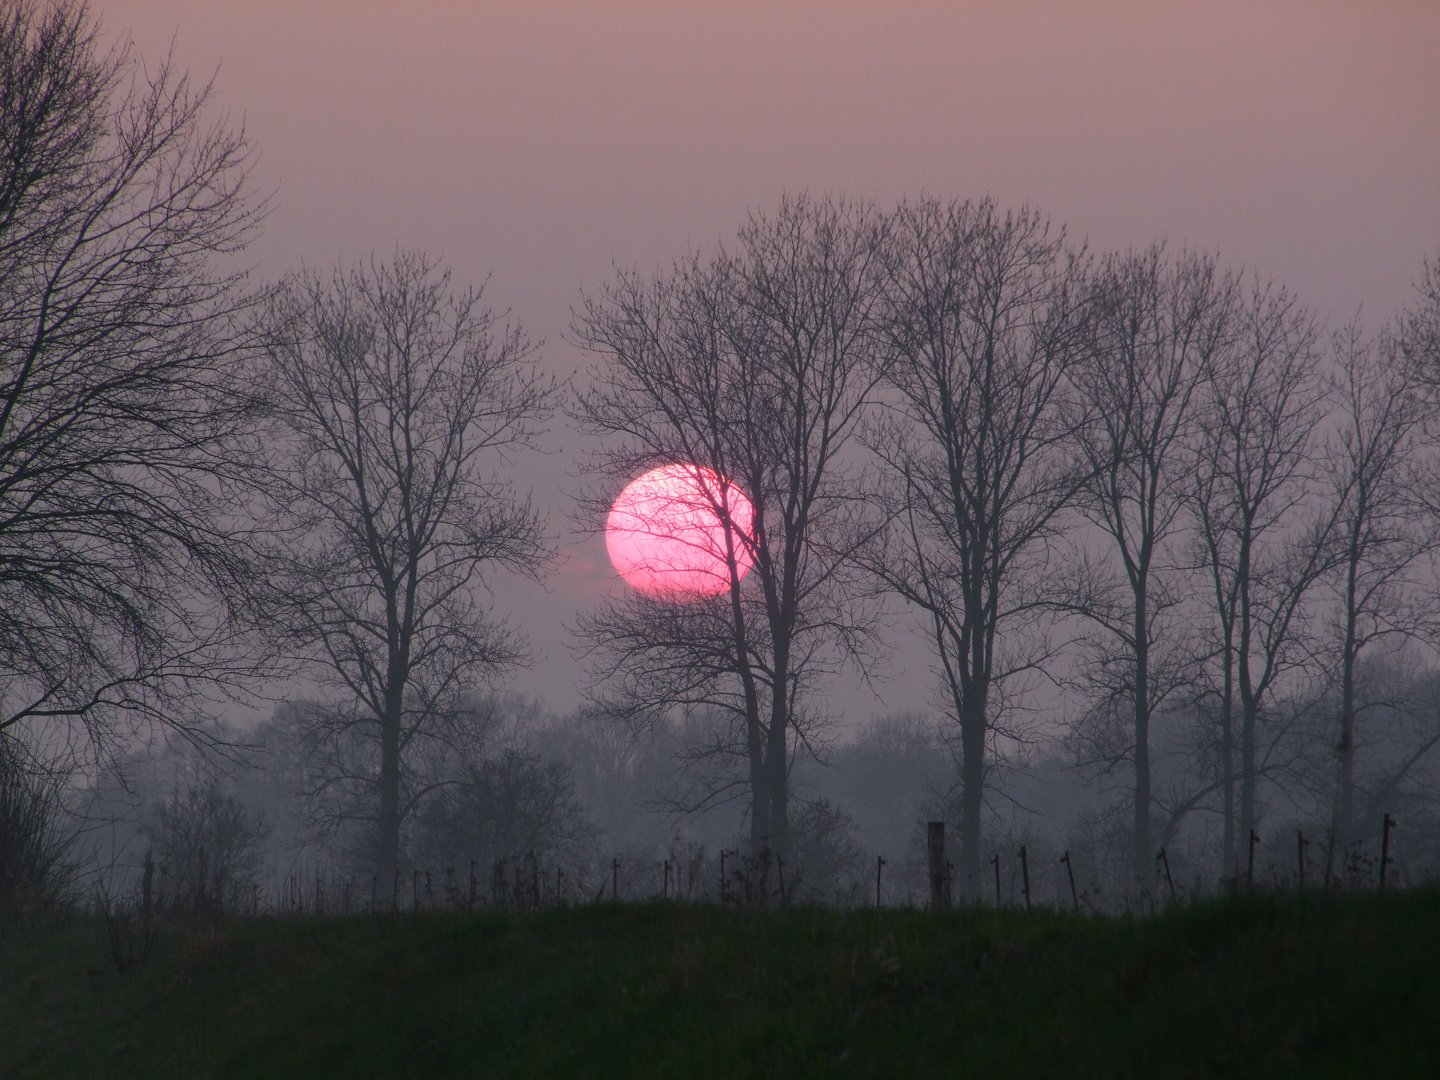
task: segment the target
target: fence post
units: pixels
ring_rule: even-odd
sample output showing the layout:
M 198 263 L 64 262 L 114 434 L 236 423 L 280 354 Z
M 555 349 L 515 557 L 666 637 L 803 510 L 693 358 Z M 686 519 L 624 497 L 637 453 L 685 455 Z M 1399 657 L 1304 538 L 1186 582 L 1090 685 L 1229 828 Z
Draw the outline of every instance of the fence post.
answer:
M 1078 894 L 1076 888 L 1074 879 L 1072 862 L 1067 849 L 1062 857 L 1059 861 L 1065 864 L 1075 912 L 1078 914 L 1079 909 L 1078 904 Z
M 994 867 L 994 871 L 997 908 L 1002 907 L 999 859 L 998 852 L 990 861 Z
M 877 856 L 876 887 L 876 905 L 877 909 L 881 906 L 882 890 L 882 872 L 886 861 L 883 856 Z
M 1390 833 L 1395 823 L 1394 819 L 1386 812 L 1383 819 L 1382 840 L 1382 849 L 1379 876 L 1379 888 L 1383 891 L 1386 886 L 1386 870 L 1390 861 L 1389 852 L 1389 845 Z
M 1173 905 L 1177 904 L 1177 899 L 1167 855 L 1166 850 L 1162 846 L 1157 857 L 1163 866 L 1171 903 Z
M 155 868 L 152 849 L 147 848 L 144 860 L 142 887 L 142 914 L 145 920 L 150 920 L 154 909 L 152 893 L 152 884 Z
M 1303 830 L 1297 828 L 1297 854 L 1298 876 L 1298 890 L 1303 892 L 1305 885 L 1305 850 L 1306 842 L 1303 836 Z
M 1023 844 L 1018 854 L 1022 864 L 1022 871 L 1023 893 L 1025 901 L 1025 908 L 1028 913 L 1031 909 L 1031 903 L 1030 888 L 1028 874 L 1028 869 L 1027 848 Z
M 1254 857 L 1255 846 L 1261 841 L 1254 829 L 1250 830 L 1246 880 L 1247 889 L 1252 888 L 1253 884 Z
M 940 910 L 947 906 L 946 888 L 947 880 L 945 850 L 945 827 L 943 821 L 932 821 L 927 823 L 927 851 L 931 891 L 930 904 L 932 910 Z
M 618 902 L 618 874 L 619 862 L 618 858 L 612 858 L 612 902 Z

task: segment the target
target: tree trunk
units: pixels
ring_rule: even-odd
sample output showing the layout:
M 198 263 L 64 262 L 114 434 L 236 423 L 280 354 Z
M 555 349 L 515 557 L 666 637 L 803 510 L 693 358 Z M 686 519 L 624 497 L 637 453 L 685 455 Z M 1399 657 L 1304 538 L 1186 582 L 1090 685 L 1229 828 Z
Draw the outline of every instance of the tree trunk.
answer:
M 788 815 L 788 760 L 786 731 L 788 719 L 771 724 L 769 756 L 770 760 L 769 838 L 768 847 L 783 858 L 789 858 Z
M 1242 710 L 1241 723 L 1240 814 L 1238 835 L 1245 838 L 1247 843 L 1256 823 L 1256 748 L 1258 703 L 1251 687 L 1247 650 L 1242 650 L 1239 660 L 1240 692 Z
M 729 573 L 729 587 L 737 663 L 744 697 L 747 747 L 751 804 L 749 845 L 753 854 L 761 850 L 770 831 L 771 786 L 768 782 L 764 730 L 760 717 L 759 695 L 754 674 L 748 660 L 749 647 L 733 538 L 727 531 L 727 565 Z
M 965 692 L 960 712 L 962 757 L 961 768 L 960 876 L 965 899 L 972 900 L 979 896 L 981 857 L 981 822 L 983 806 L 984 761 L 988 686 L 983 680 L 973 680 Z
M 1357 617 L 1356 607 L 1358 556 L 1352 532 L 1352 541 L 1347 560 L 1345 637 L 1343 642 L 1339 738 L 1337 747 L 1338 759 L 1337 791 L 1332 829 L 1337 841 L 1342 846 L 1352 841 L 1353 824 L 1355 695 L 1354 677 L 1357 656 L 1356 639 Z
M 1236 869 L 1235 784 L 1233 713 L 1234 681 L 1233 628 L 1227 624 L 1224 630 L 1225 639 L 1222 652 L 1223 673 L 1222 682 L 1221 721 L 1223 812 L 1223 845 L 1222 850 L 1224 874 L 1234 874 Z
M 789 726 L 788 663 L 788 641 L 782 641 L 775 647 L 775 664 L 771 714 L 766 755 L 769 774 L 769 835 L 764 840 L 765 844 L 783 858 L 789 857 L 788 836 L 788 730 Z
M 1137 881 L 1146 878 L 1151 856 L 1151 776 L 1148 738 L 1150 715 L 1148 675 L 1148 606 L 1144 587 L 1136 590 L 1134 620 L 1135 661 L 1134 682 L 1134 762 L 1135 776 L 1132 869 Z
M 750 847 L 752 853 L 758 853 L 765 845 L 770 832 L 770 810 L 772 787 L 768 778 L 768 767 L 765 754 L 766 741 L 758 717 L 748 717 L 747 722 L 749 729 L 749 773 L 751 796 Z
M 1241 708 L 1240 817 L 1237 841 L 1243 837 L 1248 847 L 1255 824 L 1256 794 L 1255 757 L 1258 704 L 1250 668 L 1252 632 L 1250 589 L 1251 520 L 1246 517 L 1236 564 L 1238 618 L 1240 623 L 1240 639 L 1236 654 L 1237 676 Z
M 392 690 L 387 697 L 385 716 L 381 720 L 380 794 L 376 840 L 376 872 L 382 882 L 391 881 L 399 866 L 400 844 L 400 735 L 402 712 L 403 690 Z

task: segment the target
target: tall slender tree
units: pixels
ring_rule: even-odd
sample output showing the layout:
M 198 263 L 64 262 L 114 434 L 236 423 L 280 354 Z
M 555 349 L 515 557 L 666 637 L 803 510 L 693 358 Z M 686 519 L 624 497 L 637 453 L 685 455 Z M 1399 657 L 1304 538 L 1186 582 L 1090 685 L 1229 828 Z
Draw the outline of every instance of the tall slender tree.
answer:
M 319 677 L 331 696 L 300 711 L 316 786 L 333 794 L 341 813 L 357 815 L 372 827 L 374 865 L 385 880 L 399 864 L 401 826 L 430 789 L 409 765 L 424 744 L 467 722 L 464 694 L 522 658 L 522 647 L 484 601 L 486 583 L 496 569 L 537 575 L 548 557 L 541 521 L 506 476 L 511 452 L 532 442 L 548 409 L 554 386 L 535 369 L 531 347 L 518 326 L 505 325 L 474 290 L 452 295 L 449 275 L 422 255 L 402 253 L 390 264 L 337 272 L 328 282 L 306 272 L 289 279 L 272 299 L 263 330 L 265 364 L 258 380 L 268 413 L 269 459 L 264 550 L 269 589 L 265 599 L 277 641 Z
M 708 485 L 699 499 L 723 525 L 724 590 L 709 599 L 678 600 L 627 593 L 581 620 L 580 631 L 593 659 L 597 694 L 622 716 L 651 717 L 669 707 L 712 707 L 734 723 L 713 748 L 741 762 L 753 845 L 787 852 L 791 754 L 814 730 L 805 692 L 846 656 L 862 656 L 873 635 L 873 619 L 850 580 L 856 548 L 873 529 L 849 450 L 880 374 L 876 341 L 881 220 L 866 206 L 804 197 L 786 198 L 773 215 L 756 214 L 741 228 L 734 251 L 722 250 L 706 262 L 694 255 L 651 283 L 629 272 L 584 306 L 574 322 L 577 341 L 603 358 L 576 404 L 576 419 L 604 448 L 598 460 L 606 496 L 646 468 L 677 462 L 705 467 L 743 489 L 754 515 L 742 521 L 725 485 Z
M 925 614 L 948 710 L 960 729 L 961 806 L 959 872 L 961 895 L 976 896 L 980 881 L 981 817 L 990 743 L 998 727 L 1003 691 L 1016 674 L 1037 669 L 1046 654 L 1043 635 L 1028 634 L 1046 609 L 1045 581 L 1059 514 L 1071 504 L 1085 473 L 1074 461 L 1064 400 L 1067 371 L 1079 356 L 1086 313 L 1083 262 L 1067 249 L 1063 235 L 1028 208 L 1003 215 L 992 202 L 945 204 L 929 198 L 896 210 L 887 244 L 884 330 L 889 384 L 899 395 L 890 419 L 878 426 L 874 446 L 888 473 L 882 495 L 890 508 L 891 533 L 869 562 L 884 584 Z
M 1215 658 L 1220 670 L 1221 753 L 1226 872 L 1234 872 L 1238 848 L 1256 824 L 1260 730 L 1269 701 L 1286 675 L 1307 659 L 1305 604 L 1329 564 L 1334 508 L 1326 509 L 1313 500 L 1313 461 L 1322 400 L 1315 318 L 1282 288 L 1257 284 L 1235 302 L 1234 339 L 1209 365 L 1204 382 L 1203 435 L 1198 442 L 1192 502 L 1220 636 Z
M 1097 278 L 1093 330 L 1085 359 L 1070 370 L 1082 413 L 1075 444 L 1090 476 L 1078 506 L 1105 538 L 1106 558 L 1118 563 L 1118 582 L 1095 577 L 1072 604 L 1095 627 L 1089 674 L 1101 693 L 1091 722 L 1123 721 L 1128 733 L 1115 756 L 1133 769 L 1131 867 L 1137 878 L 1149 872 L 1152 860 L 1150 728 L 1155 713 L 1192 677 L 1194 659 L 1178 625 L 1177 609 L 1186 595 L 1179 543 L 1197 428 L 1197 394 L 1208 371 L 1231 339 L 1235 284 L 1210 258 L 1187 252 L 1170 261 L 1158 246 L 1143 252 L 1109 257 Z
M 1369 822 L 1355 820 L 1357 726 L 1364 703 L 1358 699 L 1358 671 L 1363 655 L 1381 645 L 1398 645 L 1420 638 L 1434 619 L 1424 580 L 1427 557 L 1436 547 L 1423 501 L 1423 424 L 1425 417 L 1417 368 L 1403 362 L 1397 336 L 1388 333 L 1373 341 L 1363 339 L 1356 327 L 1335 336 L 1331 396 L 1336 428 L 1323 454 L 1325 495 L 1337 506 L 1335 566 L 1330 579 L 1336 598 L 1336 647 L 1339 672 L 1335 794 L 1332 829 L 1341 845 L 1351 843 Z

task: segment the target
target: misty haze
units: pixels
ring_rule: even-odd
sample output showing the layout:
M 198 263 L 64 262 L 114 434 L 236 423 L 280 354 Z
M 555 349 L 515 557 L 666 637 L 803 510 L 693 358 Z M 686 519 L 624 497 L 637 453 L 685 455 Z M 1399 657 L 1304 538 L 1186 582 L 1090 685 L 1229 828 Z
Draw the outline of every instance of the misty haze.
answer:
M 1440 971 L 1440 224 L 1440 15 L 1425 8 L 1026 3 L 1003 13 L 968 5 L 242 5 L 0 1 L 0 1075 L 930 1075 L 1433 1075 Z

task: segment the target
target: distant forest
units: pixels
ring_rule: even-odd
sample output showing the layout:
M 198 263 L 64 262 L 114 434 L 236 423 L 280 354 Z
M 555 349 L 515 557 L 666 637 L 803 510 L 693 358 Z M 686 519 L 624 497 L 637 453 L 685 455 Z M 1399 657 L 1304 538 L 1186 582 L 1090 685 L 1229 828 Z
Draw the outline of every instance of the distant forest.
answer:
M 262 910 L 547 903 L 663 895 L 763 903 L 906 904 L 930 899 L 927 822 L 946 825 L 945 887 L 955 900 L 1122 908 L 1239 885 L 1363 887 L 1433 880 L 1440 868 L 1440 262 L 1418 266 L 1411 305 L 1383 326 L 1328 326 L 1282 284 L 1197 249 L 1090 250 L 1033 207 L 928 196 L 885 207 L 836 195 L 796 194 L 746 219 L 727 243 L 650 274 L 623 270 L 577 299 L 569 335 L 591 364 L 569 383 L 553 376 L 519 322 L 418 250 L 259 283 L 242 270 L 269 206 L 249 178 L 255 149 L 185 70 L 105 43 L 84 5 L 17 0 L 0 21 L 0 914 L 71 903 Z M 498 610 L 489 588 L 499 574 L 550 575 L 562 533 L 598 533 L 619 490 L 648 468 L 697 465 L 747 496 L 743 518 L 723 485 L 702 486 L 695 509 L 721 523 L 720 589 L 702 596 L 647 594 L 617 583 L 569 628 L 588 673 L 582 708 L 562 716 L 506 691 L 507 674 L 528 661 L 525 612 Z M 831 691 L 838 680 L 879 678 L 898 634 L 919 632 L 930 648 L 931 711 L 840 722 Z M 545 521 L 520 478 L 525 454 L 572 445 L 586 490 L 569 521 Z M 240 712 L 270 716 L 256 727 L 219 719 Z

